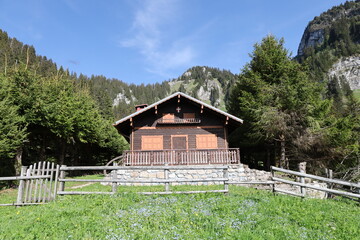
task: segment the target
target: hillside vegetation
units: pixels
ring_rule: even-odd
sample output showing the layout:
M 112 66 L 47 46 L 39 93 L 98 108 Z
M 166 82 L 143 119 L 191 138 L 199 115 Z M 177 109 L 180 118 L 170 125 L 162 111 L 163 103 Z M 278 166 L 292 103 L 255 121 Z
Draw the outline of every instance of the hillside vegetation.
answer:
M 145 196 L 134 193 L 109 196 L 75 196 L 61 197 L 55 202 L 40 206 L 32 206 L 20 208 L 0 208 L 0 239 L 131 239 L 272 239 L 276 240 L 285 239 L 357 239 L 360 233 L 360 213 L 359 206 L 355 203 L 342 200 L 331 200 L 303 199 L 280 195 L 274 195 L 268 191 L 231 186 L 229 195 L 213 194 L 154 196 Z

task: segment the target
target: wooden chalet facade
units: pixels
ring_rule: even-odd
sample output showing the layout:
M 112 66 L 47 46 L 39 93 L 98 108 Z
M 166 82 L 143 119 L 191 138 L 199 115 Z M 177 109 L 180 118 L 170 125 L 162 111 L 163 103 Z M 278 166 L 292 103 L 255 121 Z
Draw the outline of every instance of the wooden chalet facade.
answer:
M 167 164 L 171 165 L 186 164 L 223 164 L 240 163 L 240 158 L 239 149 L 230 149 L 228 146 L 228 135 L 242 124 L 242 120 L 183 93 L 177 92 L 149 106 L 145 105 L 140 105 L 136 106 L 136 112 L 118 121 L 114 125 L 120 134 L 124 136 L 130 144 L 130 150 L 124 152 L 124 159 L 123 161 L 125 165 L 162 165 Z

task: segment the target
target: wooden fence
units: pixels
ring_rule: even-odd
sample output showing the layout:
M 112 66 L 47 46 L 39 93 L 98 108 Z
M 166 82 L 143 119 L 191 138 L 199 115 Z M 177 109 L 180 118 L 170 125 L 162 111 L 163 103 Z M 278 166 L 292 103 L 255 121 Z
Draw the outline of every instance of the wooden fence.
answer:
M 63 195 L 92 194 L 113 194 L 117 192 L 118 183 L 131 183 L 164 184 L 164 191 L 160 192 L 138 192 L 142 194 L 167 194 L 198 193 L 215 192 L 228 193 L 229 178 L 228 177 L 228 166 L 218 166 L 220 165 L 209 166 L 205 165 L 201 166 L 133 166 L 129 167 L 119 166 L 85 166 L 69 167 L 64 165 L 60 167 L 60 177 L 58 180 L 60 184 L 59 190 L 56 194 Z M 170 179 L 169 174 L 170 170 L 206 170 L 209 169 L 223 169 L 223 178 L 188 179 Z M 106 182 L 112 184 L 112 192 L 95 192 L 73 191 L 65 191 L 65 182 L 99 182 L 103 183 Z M 170 188 L 171 183 L 181 183 L 184 182 L 188 183 L 201 182 L 223 182 L 224 189 L 220 190 L 194 191 L 171 191 Z M 123 180 L 117 178 L 117 170 L 164 170 L 164 179 L 145 179 Z M 111 179 L 65 179 L 66 172 L 71 171 L 103 171 L 105 170 L 113 171 L 111 173 Z
M 21 168 L 21 172 L 20 176 L 8 177 L 0 177 L 0 181 L 19 181 L 18 193 L 16 202 L 12 203 L 0 204 L 0 206 L 18 206 L 31 205 L 42 204 L 50 201 L 55 199 L 57 191 L 57 177 L 59 170 L 59 166 L 49 162 L 38 162 L 28 167 L 24 166 Z
M 271 166 L 272 180 L 274 181 L 273 188 L 273 192 L 278 192 L 295 196 L 306 197 L 307 193 L 306 189 L 310 189 L 324 192 L 328 194 L 332 194 L 344 196 L 353 198 L 360 199 L 360 184 L 341 180 L 329 178 L 322 177 L 301 172 L 294 171 Z M 292 186 L 298 186 L 300 191 L 299 192 L 287 191 L 276 186 L 277 182 L 279 183 L 288 184 Z M 306 183 L 305 179 L 310 179 L 320 181 L 326 183 L 327 187 L 317 186 L 310 183 Z M 295 181 L 283 176 L 275 176 L 275 172 L 279 172 L 283 174 L 287 174 L 289 176 L 296 176 L 298 179 L 295 178 Z M 332 189 L 339 185 L 341 189 Z M 347 191 L 343 190 L 347 188 Z
M 229 193 L 229 184 L 235 184 L 258 185 L 262 184 L 272 186 L 273 192 L 277 192 L 302 197 L 308 196 L 307 189 L 310 189 L 324 192 L 328 194 L 334 194 L 353 198 L 360 199 L 360 184 L 303 173 L 271 166 L 272 181 L 259 181 L 239 182 L 229 181 L 229 166 L 225 165 L 205 165 L 183 166 L 79 166 L 69 167 L 64 165 L 60 166 L 53 163 L 45 162 L 40 162 L 28 167 L 22 167 L 20 176 L 14 177 L 1 177 L 0 181 L 15 180 L 19 180 L 19 188 L 16 202 L 4 204 L 0 204 L 0 206 L 18 206 L 38 204 L 42 204 L 54 200 L 57 195 L 98 194 L 113 194 L 117 192 L 118 185 L 122 183 L 126 184 L 129 183 L 159 184 L 164 186 L 164 191 L 156 192 L 139 192 L 143 194 L 181 194 L 214 192 L 221 193 Z M 65 182 L 92 182 L 109 183 L 113 186 L 111 192 L 65 191 Z M 222 177 L 190 179 L 173 179 L 169 173 L 175 170 L 222 170 Z M 215 182 L 223 184 L 223 189 L 202 191 L 172 191 L 170 188 L 173 183 L 198 183 L 200 182 Z M 163 179 L 118 179 L 118 170 L 141 170 L 139 171 L 154 170 L 163 171 Z M 105 171 L 103 170 L 111 171 L 111 179 L 74 179 L 66 178 L 66 172 L 75 171 Z M 323 182 L 327 187 L 320 186 L 305 182 L 305 178 Z M 295 192 L 286 190 L 279 186 L 286 184 L 297 187 L 299 191 Z M 346 190 L 334 189 L 338 186 L 348 189 Z

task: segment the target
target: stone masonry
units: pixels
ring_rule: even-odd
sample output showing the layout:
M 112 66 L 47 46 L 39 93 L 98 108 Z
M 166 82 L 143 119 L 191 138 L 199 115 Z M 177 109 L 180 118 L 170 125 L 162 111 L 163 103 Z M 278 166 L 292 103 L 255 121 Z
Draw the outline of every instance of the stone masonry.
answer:
M 250 169 L 247 165 L 241 164 L 236 165 L 230 165 L 228 171 L 228 177 L 230 182 L 234 182 L 261 181 L 266 181 L 271 179 L 271 173 L 254 169 Z M 219 178 L 223 178 L 223 169 L 205 169 L 189 170 L 187 169 L 183 170 L 178 169 L 174 170 L 172 168 L 169 172 L 169 179 L 173 180 L 198 179 Z M 165 178 L 165 170 L 133 170 L 130 169 L 126 170 L 117 170 L 117 178 L 121 180 L 164 180 Z M 222 184 L 223 182 L 186 182 L 182 183 L 172 183 L 172 185 L 187 184 L 197 185 L 201 185 Z M 132 185 L 136 186 L 143 185 L 160 185 L 153 183 L 120 183 L 120 185 Z

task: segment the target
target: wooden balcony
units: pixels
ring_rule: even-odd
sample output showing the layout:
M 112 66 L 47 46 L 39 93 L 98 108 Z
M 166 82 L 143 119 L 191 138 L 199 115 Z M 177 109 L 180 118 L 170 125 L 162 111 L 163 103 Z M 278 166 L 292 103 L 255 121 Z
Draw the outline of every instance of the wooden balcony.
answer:
M 166 119 L 162 118 L 157 121 L 158 124 L 197 124 L 201 122 L 201 120 L 197 118 L 182 118 Z
M 199 149 L 177 150 L 136 151 L 124 151 L 123 165 L 128 166 L 143 166 L 166 165 L 164 164 L 173 165 L 192 165 L 215 164 L 236 164 L 240 163 L 240 156 L 238 148 L 230 148 L 226 149 Z

